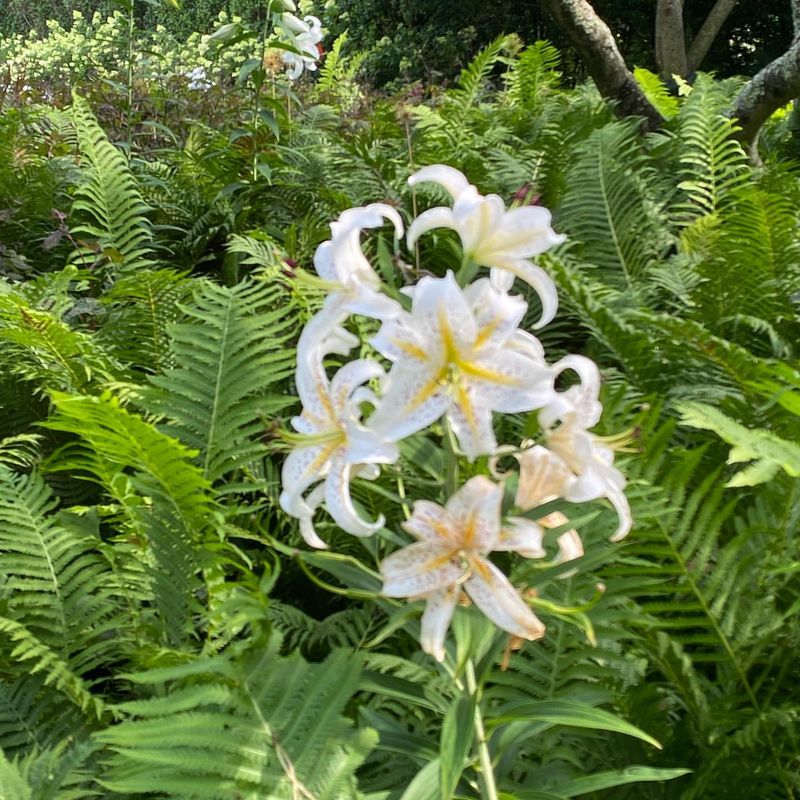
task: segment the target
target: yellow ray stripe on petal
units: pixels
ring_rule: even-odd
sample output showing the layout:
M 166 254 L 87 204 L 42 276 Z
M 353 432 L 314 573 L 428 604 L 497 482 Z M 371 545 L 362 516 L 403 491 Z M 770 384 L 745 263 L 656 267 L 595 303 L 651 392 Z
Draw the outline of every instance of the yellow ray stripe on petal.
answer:
M 392 338 L 389 340 L 403 352 L 408 355 L 423 362 L 429 360 L 429 354 L 421 347 L 412 343 L 396 338 Z
M 459 364 L 459 367 L 463 373 L 496 384 L 507 386 L 521 386 L 522 382 L 518 379 L 475 364 L 474 362 L 464 361 Z
M 404 413 L 412 411 L 416 409 L 431 397 L 435 391 L 441 387 L 442 383 L 446 376 L 446 368 L 433 376 L 411 399 L 405 406 L 403 410 Z

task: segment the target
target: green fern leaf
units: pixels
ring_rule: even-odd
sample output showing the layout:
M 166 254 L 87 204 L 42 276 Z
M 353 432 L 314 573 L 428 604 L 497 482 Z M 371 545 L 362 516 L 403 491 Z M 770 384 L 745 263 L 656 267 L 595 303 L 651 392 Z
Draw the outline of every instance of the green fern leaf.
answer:
M 731 419 L 715 408 L 698 403 L 679 403 L 676 408 L 682 415 L 681 423 L 694 428 L 714 431 L 725 441 L 733 446 L 728 457 L 728 464 L 754 462 L 739 472 L 726 483 L 727 487 L 753 486 L 770 480 L 781 470 L 793 477 L 800 477 L 800 445 L 783 439 L 769 431 L 749 429 Z

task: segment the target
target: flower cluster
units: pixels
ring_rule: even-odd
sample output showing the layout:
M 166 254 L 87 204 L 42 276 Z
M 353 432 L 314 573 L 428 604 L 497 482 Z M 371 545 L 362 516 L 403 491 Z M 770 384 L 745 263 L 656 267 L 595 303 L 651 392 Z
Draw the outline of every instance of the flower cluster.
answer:
M 332 235 L 316 252 L 314 265 L 328 293 L 322 307 L 303 329 L 298 346 L 297 389 L 304 410 L 291 422 L 296 432 L 288 436 L 294 447 L 283 466 L 281 507 L 299 520 L 301 533 L 310 547 L 325 548 L 312 523 L 321 504 L 342 530 L 361 537 L 373 535 L 386 520 L 362 518 L 350 497 L 350 480 L 355 476 L 371 479 L 399 458 L 398 442 L 444 419 L 461 453 L 470 460 L 511 451 L 518 461 L 519 475 L 513 513 L 502 516 L 505 474 L 472 477 L 441 506 L 424 498 L 416 501 L 403 529 L 418 541 L 390 555 L 381 563 L 385 595 L 426 600 L 421 629 L 423 649 L 443 660 L 446 631 L 462 592 L 499 627 L 526 640 L 541 637 L 545 628 L 507 578 L 487 557 L 493 551 L 514 551 L 527 558 L 544 558 L 544 531 L 568 522 L 561 513 L 536 515 L 536 509 L 559 497 L 572 503 L 607 498 L 618 512 L 619 524 L 613 540 L 624 538 L 632 523 L 622 475 L 613 465 L 614 450 L 590 432 L 601 416 L 599 371 L 590 359 L 572 354 L 551 365 L 537 337 L 519 327 L 528 309 L 524 298 L 511 294 L 516 277 L 528 283 L 539 296 L 542 314 L 536 328 L 552 320 L 558 306 L 555 286 L 545 271 L 530 260 L 564 239 L 551 229 L 549 211 L 535 205 L 507 209 L 500 196 L 483 196 L 453 167 L 437 165 L 424 168 L 408 179 L 411 186 L 427 180 L 438 183 L 453 197 L 452 207 L 429 208 L 410 223 L 406 237 L 409 250 L 430 229 L 446 227 L 459 233 L 464 255 L 460 269 L 440 277 L 426 276 L 402 291 L 401 299 L 389 296 L 361 247 L 362 232 L 391 224 L 398 239 L 404 234 L 403 220 L 395 209 L 382 203 L 347 210 L 331 225 Z M 499 444 L 493 427 L 493 414 L 538 412 L 543 443 Z M 329 379 L 324 363 L 331 354 L 346 356 L 362 343 L 342 326 L 354 315 L 374 319 L 381 325 L 369 344 L 376 357 L 350 360 Z M 559 537 L 559 561 L 582 555 L 581 538 L 573 529 Z M 574 384 L 559 392 L 555 382 L 565 372 L 572 373 Z
M 304 70 L 313 71 L 317 69 L 317 62 L 321 56 L 320 44 L 324 35 L 320 20 L 311 14 L 301 19 L 288 11 L 282 14 L 278 23 L 278 30 L 285 42 L 294 49 L 283 53 L 283 60 L 287 67 L 287 77 L 292 80 L 298 79 L 302 74 Z

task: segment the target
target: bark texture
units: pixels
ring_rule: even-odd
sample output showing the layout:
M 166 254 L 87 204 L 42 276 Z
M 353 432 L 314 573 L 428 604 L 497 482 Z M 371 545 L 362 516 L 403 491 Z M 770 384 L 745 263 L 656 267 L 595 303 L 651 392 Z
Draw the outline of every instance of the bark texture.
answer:
M 769 64 L 753 77 L 743 88 L 735 100 L 732 116 L 737 118 L 742 129 L 737 136 L 742 140 L 749 143 L 755 142 L 760 128 L 772 113 L 800 95 L 800 36 L 796 35 L 788 51 Z
M 718 35 L 723 25 L 739 0 L 717 0 L 691 44 L 688 53 L 687 64 L 689 73 L 695 71 L 700 67 L 712 44 Z
M 625 64 L 610 30 L 587 0 L 542 0 L 542 5 L 551 15 L 559 26 L 568 36 L 602 95 L 616 103 L 617 113 L 622 116 L 638 115 L 644 118 L 644 125 L 647 130 L 656 130 L 663 125 L 664 119 L 647 99 Z
M 655 56 L 658 73 L 665 79 L 669 79 L 674 73 L 683 76 L 688 74 L 688 68 L 683 17 L 684 0 L 658 0 L 656 11 L 655 46 Z

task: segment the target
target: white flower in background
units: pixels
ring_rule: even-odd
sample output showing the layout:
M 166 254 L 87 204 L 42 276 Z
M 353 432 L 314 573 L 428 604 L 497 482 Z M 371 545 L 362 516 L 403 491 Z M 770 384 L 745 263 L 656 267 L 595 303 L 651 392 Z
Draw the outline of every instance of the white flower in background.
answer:
M 572 369 L 580 378 L 580 383 L 556 394 L 553 400 L 539 412 L 539 418 L 549 450 L 571 471 L 572 477 L 564 482 L 558 495 L 571 502 L 584 502 L 607 497 L 617 512 L 620 521 L 611 541 L 618 541 L 626 536 L 632 525 L 631 511 L 624 493 L 625 479 L 621 472 L 613 466 L 614 452 L 601 438 L 588 431 L 599 422 L 603 407 L 599 401 L 600 375 L 596 363 L 580 355 L 569 355 L 553 366 L 557 374 Z
M 188 86 L 189 90 L 208 90 L 212 85 L 211 81 L 208 80 L 206 71 L 204 67 L 198 66 L 189 71 L 185 76 L 189 81 Z
M 318 47 L 324 36 L 320 20 L 314 16 L 310 15 L 301 20 L 293 14 L 286 12 L 281 17 L 281 24 L 284 30 L 288 35 L 288 41 L 299 53 L 285 52 L 282 59 L 288 66 L 287 76 L 292 80 L 299 79 L 304 69 L 312 71 L 317 70 L 317 62 L 320 57 L 320 51 Z
M 478 280 L 462 291 L 450 271 L 444 279 L 425 277 L 412 289 L 412 309 L 384 322 L 372 343 L 375 349 L 393 362 L 380 407 L 370 419 L 370 426 L 392 440 L 397 441 L 428 426 L 446 414 L 463 452 L 471 459 L 494 452 L 497 446 L 492 424 L 492 411 L 514 413 L 539 409 L 553 399 L 553 374 L 544 361 L 539 341 L 517 328 L 528 306 L 523 300 L 494 290 L 487 279 Z
M 533 264 L 529 259 L 564 241 L 565 237 L 554 232 L 551 226 L 551 213 L 539 206 L 525 206 L 506 210 L 502 197 L 492 194 L 483 197 L 460 171 L 445 165 L 431 165 L 420 170 L 408 179 L 410 186 L 429 181 L 442 185 L 454 199 L 453 208 L 435 207 L 420 214 L 409 227 L 407 241 L 411 249 L 422 234 L 432 229 L 441 227 L 452 228 L 459 234 L 466 257 L 480 265 L 491 268 L 491 279 L 495 288 L 501 291 L 510 291 L 515 276 L 530 284 L 539 295 L 542 307 L 542 316 L 535 327 L 541 327 L 551 321 L 557 310 L 557 292 L 552 280 L 541 268 Z
M 422 649 L 441 662 L 445 657 L 444 641 L 449 625 L 463 589 L 475 605 L 496 625 L 515 636 L 530 640 L 540 638 L 544 633 L 545 627 L 522 599 L 507 578 L 486 556 L 493 550 L 536 550 L 536 543 L 521 531 L 501 537 L 500 508 L 504 489 L 481 475 L 471 479 L 442 506 L 425 500 L 415 502 L 412 516 L 402 527 L 419 541 L 389 555 L 382 563 L 383 593 L 390 597 L 424 598 L 427 605 L 422 617 Z
M 395 209 L 385 204 L 377 203 L 368 206 L 348 209 L 331 225 L 332 238 L 319 246 L 314 257 L 314 266 L 319 276 L 329 284 L 330 293 L 327 297 L 319 316 L 326 319 L 331 326 L 343 321 L 350 313 L 384 320 L 397 315 L 403 309 L 398 303 L 380 292 L 380 279 L 361 250 L 360 236 L 364 229 L 381 227 L 387 219 L 393 224 L 397 238 L 403 236 L 403 225 L 401 217 Z
M 374 479 L 379 473 L 374 465 L 392 463 L 397 459 L 397 447 L 377 435 L 362 423 L 361 403 L 369 403 L 376 407 L 380 404 L 373 392 L 364 385 L 367 381 L 385 376 L 377 362 L 361 359 L 346 363 L 329 381 L 323 365 L 323 358 L 330 353 L 347 354 L 358 341 L 340 327 L 320 335 L 319 327 L 310 323 L 304 330 L 298 345 L 297 388 L 303 407 L 302 414 L 291 421 L 298 434 L 297 445 L 287 457 L 283 465 L 280 504 L 284 511 L 300 520 L 300 530 L 307 544 L 318 549 L 327 547 L 314 530 L 313 517 L 318 506 L 324 501 L 327 511 L 341 529 L 358 536 L 369 536 L 383 526 L 383 516 L 374 521 L 363 520 L 355 510 L 350 494 L 350 479 L 356 475 Z

